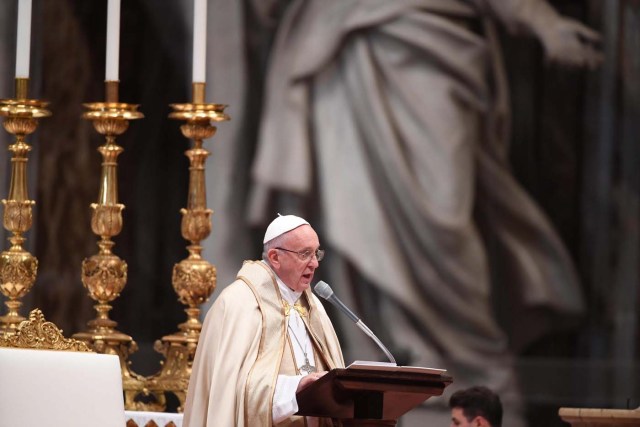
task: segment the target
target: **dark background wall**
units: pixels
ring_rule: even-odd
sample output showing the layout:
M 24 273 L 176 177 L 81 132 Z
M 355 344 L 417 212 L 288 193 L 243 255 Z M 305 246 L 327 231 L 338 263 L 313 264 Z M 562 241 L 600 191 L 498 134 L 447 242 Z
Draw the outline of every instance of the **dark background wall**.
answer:
M 638 346 L 638 185 L 639 137 L 638 99 L 639 1 L 568 1 L 552 2 L 563 14 L 576 17 L 601 32 L 604 61 L 601 67 L 591 72 L 561 68 L 544 63 L 539 46 L 529 39 L 503 38 L 510 83 L 514 116 L 511 155 L 514 174 L 541 205 L 559 231 L 577 264 L 589 311 L 572 330 L 545 337 L 521 352 L 519 364 L 522 382 L 529 402 L 532 425 L 554 425 L 551 417 L 559 405 L 635 408 L 640 404 L 637 376 Z

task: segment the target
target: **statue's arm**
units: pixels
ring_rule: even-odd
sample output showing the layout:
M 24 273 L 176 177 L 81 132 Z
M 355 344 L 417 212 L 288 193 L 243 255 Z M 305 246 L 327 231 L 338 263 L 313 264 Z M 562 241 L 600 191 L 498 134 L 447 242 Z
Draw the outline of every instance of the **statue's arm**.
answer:
M 581 23 L 571 18 L 562 16 L 545 0 L 476 0 L 485 11 L 508 28 L 512 33 L 528 33 L 539 39 L 543 46 L 547 60 L 569 65 L 594 67 L 601 62 L 602 56 L 597 46 L 600 40 L 599 34 Z

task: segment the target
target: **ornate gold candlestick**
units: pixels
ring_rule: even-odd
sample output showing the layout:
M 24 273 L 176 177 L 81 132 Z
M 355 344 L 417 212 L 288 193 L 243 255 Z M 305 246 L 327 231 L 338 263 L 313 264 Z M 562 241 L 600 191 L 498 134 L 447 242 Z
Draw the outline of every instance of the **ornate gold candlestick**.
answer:
M 224 112 L 225 105 L 205 103 L 205 83 L 193 83 L 193 102 L 184 104 L 172 104 L 174 111 L 168 117 L 186 121 L 181 127 L 182 134 L 193 141 L 193 146 L 185 153 L 190 161 L 190 175 L 187 208 L 181 210 L 182 216 L 181 230 L 184 238 L 191 243 L 187 247 L 189 256 L 174 266 L 172 280 L 173 286 L 181 302 L 186 305 L 187 321 L 179 325 L 180 331 L 156 341 L 154 348 L 165 356 L 165 361 L 159 373 L 148 378 L 145 389 L 152 391 L 160 403 L 164 405 L 163 392 L 172 392 L 178 397 L 181 411 L 185 401 L 192 364 L 202 325 L 199 320 L 199 305 L 207 301 L 216 287 L 216 268 L 201 256 L 202 248 L 200 244 L 211 232 L 211 214 L 214 212 L 206 207 L 205 162 L 210 153 L 203 146 L 203 140 L 212 137 L 218 129 L 210 123 L 230 120 Z
M 224 112 L 225 105 L 204 103 L 205 83 L 194 83 L 193 92 L 193 104 L 173 104 L 174 112 L 169 115 L 170 118 L 185 120 L 188 122 L 180 127 L 184 136 L 193 140 L 193 147 L 185 152 L 190 161 L 190 176 L 187 208 L 180 210 L 183 216 L 181 226 L 182 236 L 191 243 L 187 248 L 190 256 L 174 266 L 172 283 L 181 303 L 190 306 L 184 310 L 187 314 L 187 321 L 179 325 L 181 332 L 163 338 L 163 341 L 189 343 L 195 348 L 202 326 L 199 320 L 199 305 L 207 301 L 216 287 L 216 268 L 201 257 L 202 247 L 199 243 L 210 235 L 211 229 L 211 214 L 214 212 L 206 207 L 205 162 L 210 152 L 203 148 L 203 140 L 212 137 L 218 129 L 210 123 L 230 120 Z
M 3 226 L 14 235 L 9 238 L 12 247 L 0 254 L 0 291 L 9 299 L 5 303 L 9 312 L 0 318 L 0 334 L 12 334 L 25 318 L 20 315 L 18 310 L 22 304 L 20 300 L 28 293 L 36 279 L 38 260 L 21 246 L 25 241 L 23 234 L 32 227 L 32 206 L 36 203 L 28 198 L 27 183 L 27 170 L 28 154 L 31 148 L 26 141 L 26 136 L 34 132 L 38 124 L 37 119 L 51 115 L 50 111 L 46 110 L 47 103 L 39 100 L 28 99 L 28 78 L 16 78 L 16 99 L 0 99 L 0 115 L 4 117 L 3 126 L 8 132 L 16 136 L 16 142 L 8 147 L 13 154 L 10 186 L 8 199 L 1 201 L 4 206 Z
M 122 231 L 122 212 L 124 205 L 118 203 L 117 170 L 117 158 L 123 150 L 116 142 L 116 138 L 127 130 L 130 121 L 144 117 L 142 113 L 137 111 L 138 105 L 122 103 L 118 102 L 118 81 L 106 81 L 106 102 L 90 103 L 84 105 L 89 110 L 83 114 L 83 118 L 93 121 L 95 129 L 105 137 L 106 143 L 97 149 L 102 154 L 101 179 L 98 202 L 91 205 L 93 210 L 91 223 L 92 231 L 102 239 L 98 243 L 99 253 L 84 260 L 82 266 L 82 282 L 87 289 L 91 298 L 98 302 L 95 306 L 97 318 L 88 322 L 89 331 L 76 333 L 73 337 L 87 342 L 100 353 L 117 354 L 120 358 L 123 371 L 123 379 L 132 376 L 129 370 L 127 361 L 129 354 L 138 349 L 131 337 L 116 330 L 117 323 L 107 316 L 112 307 L 109 303 L 119 296 L 126 283 L 127 277 L 127 263 L 112 252 L 114 243 L 111 239 Z

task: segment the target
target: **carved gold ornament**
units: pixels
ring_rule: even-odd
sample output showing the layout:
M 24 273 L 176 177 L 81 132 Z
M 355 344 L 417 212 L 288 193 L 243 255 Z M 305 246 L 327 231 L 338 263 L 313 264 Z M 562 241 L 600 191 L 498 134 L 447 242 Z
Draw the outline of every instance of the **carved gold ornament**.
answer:
M 23 234 L 31 228 L 33 220 L 32 209 L 35 202 L 28 197 L 27 178 L 28 153 L 32 150 L 25 138 L 36 130 L 38 123 L 37 119 L 51 115 L 46 109 L 47 103 L 43 101 L 28 99 L 28 79 L 16 78 L 16 99 L 0 99 L 0 116 L 4 117 L 3 126 L 5 130 L 15 136 L 15 142 L 7 148 L 12 153 L 11 166 L 11 178 L 8 197 L 2 201 L 3 209 L 3 227 L 13 234 L 9 239 L 11 247 L 0 254 L 0 291 L 8 300 L 4 302 L 8 309 L 8 313 L 0 318 L 0 335 L 12 333 L 25 318 L 18 313 L 22 304 L 21 300 L 31 289 L 36 279 L 38 263 L 37 259 L 22 247 L 25 240 Z
M 86 352 L 92 352 L 86 343 L 73 339 L 68 339 L 63 336 L 62 330 L 58 329 L 56 325 L 46 320 L 40 309 L 33 309 L 29 315 L 29 319 L 21 322 L 13 334 L 4 337 L 0 336 L 0 347 L 6 347 L 26 349 L 33 349 L 56 350 Z

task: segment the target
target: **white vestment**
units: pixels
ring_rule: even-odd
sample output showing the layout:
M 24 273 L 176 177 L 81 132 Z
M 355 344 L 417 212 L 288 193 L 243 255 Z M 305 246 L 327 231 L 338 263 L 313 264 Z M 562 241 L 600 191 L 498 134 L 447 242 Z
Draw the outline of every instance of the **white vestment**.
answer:
M 224 290 L 218 297 L 206 317 L 196 353 L 185 406 L 184 427 L 221 426 L 256 427 L 273 425 L 273 401 L 278 375 L 295 376 L 298 372 L 287 331 L 288 319 L 280 290 L 276 282 L 276 276 L 264 262 L 246 261 L 238 274 L 238 279 Z M 344 366 L 340 346 L 332 325 L 321 303 L 308 289 L 300 298 L 308 311 L 308 320 L 303 318 L 314 350 L 314 361 L 320 369 L 326 370 Z M 305 426 L 303 417 L 293 416 L 276 425 L 280 426 Z M 321 420 L 321 425 L 327 425 L 328 420 Z

